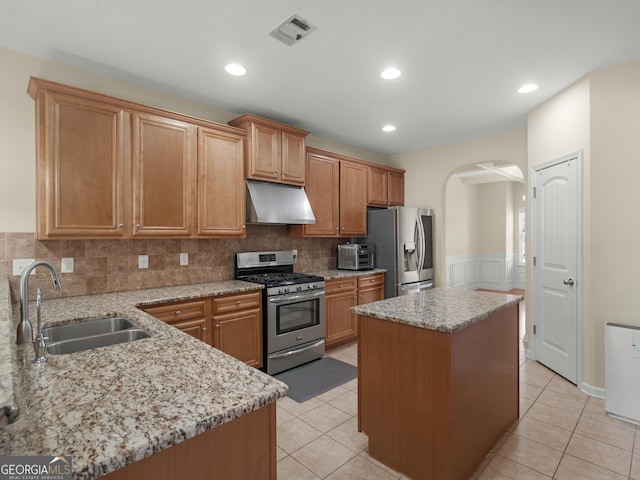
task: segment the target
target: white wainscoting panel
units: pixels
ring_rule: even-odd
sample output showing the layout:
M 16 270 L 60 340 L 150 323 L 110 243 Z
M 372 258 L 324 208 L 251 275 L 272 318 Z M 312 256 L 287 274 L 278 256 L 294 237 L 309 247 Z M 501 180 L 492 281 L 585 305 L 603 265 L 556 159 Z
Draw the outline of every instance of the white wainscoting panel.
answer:
M 525 266 L 516 265 L 514 255 L 483 254 L 478 255 L 456 256 L 447 256 L 446 261 L 446 286 L 450 288 L 465 289 L 485 288 L 506 291 L 515 288 L 525 288 Z

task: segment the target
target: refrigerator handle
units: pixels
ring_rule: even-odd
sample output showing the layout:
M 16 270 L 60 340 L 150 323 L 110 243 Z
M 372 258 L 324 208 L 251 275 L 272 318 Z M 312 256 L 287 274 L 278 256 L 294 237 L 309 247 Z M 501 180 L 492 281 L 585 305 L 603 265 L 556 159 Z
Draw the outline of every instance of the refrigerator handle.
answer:
M 423 268 L 424 263 L 425 251 L 425 234 L 421 218 L 418 211 L 417 223 L 419 242 L 418 253 L 419 251 L 418 259 L 418 263 L 416 271 L 417 271 L 419 278 L 421 278 L 420 274 Z

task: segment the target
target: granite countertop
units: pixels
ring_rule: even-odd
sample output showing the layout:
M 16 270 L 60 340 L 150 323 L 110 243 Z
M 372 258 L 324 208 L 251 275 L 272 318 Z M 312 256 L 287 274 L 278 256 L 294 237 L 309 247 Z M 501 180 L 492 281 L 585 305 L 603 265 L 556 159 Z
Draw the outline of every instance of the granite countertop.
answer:
M 454 333 L 522 301 L 524 297 L 515 295 L 443 288 L 436 288 L 419 293 L 395 297 L 351 308 L 352 313 L 375 318 L 448 333 Z
M 340 270 L 336 269 L 334 270 L 330 270 L 314 272 L 311 272 L 312 274 L 324 277 L 325 280 L 332 280 L 348 278 L 356 276 L 362 276 L 380 273 L 384 273 L 387 271 L 383 269 L 359 270 Z
M 151 338 L 65 355 L 47 355 L 48 361 L 43 364 L 33 364 L 34 352 L 32 345 L 15 345 L 15 325 L 18 319 L 18 308 L 6 308 L 5 300 L 8 296 L 8 281 L 0 283 L 0 399 L 3 406 L 17 403 L 21 411 L 16 421 L 0 429 L 0 455 L 71 455 L 73 460 L 74 479 L 93 479 L 160 451 L 271 403 L 286 395 L 287 385 L 141 311 L 136 306 L 261 289 L 260 285 L 233 280 L 211 283 L 44 300 L 42 316 L 47 325 L 70 323 L 85 318 L 122 315 L 151 334 Z M 30 313 L 35 314 L 35 305 Z

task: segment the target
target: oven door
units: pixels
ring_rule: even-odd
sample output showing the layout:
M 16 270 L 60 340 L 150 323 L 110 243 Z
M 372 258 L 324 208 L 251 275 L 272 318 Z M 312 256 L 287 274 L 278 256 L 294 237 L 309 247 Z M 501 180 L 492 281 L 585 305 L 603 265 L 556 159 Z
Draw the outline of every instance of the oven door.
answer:
M 293 348 L 309 342 L 324 339 L 325 335 L 325 294 L 324 289 L 319 289 L 302 293 L 299 292 L 273 296 L 267 298 L 267 353 L 269 354 L 283 350 Z

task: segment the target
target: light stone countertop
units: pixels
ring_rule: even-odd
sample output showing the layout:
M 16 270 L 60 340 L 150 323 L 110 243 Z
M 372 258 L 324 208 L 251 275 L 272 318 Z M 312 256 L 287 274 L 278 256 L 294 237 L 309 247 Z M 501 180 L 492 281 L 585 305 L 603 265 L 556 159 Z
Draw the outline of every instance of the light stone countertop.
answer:
M 447 333 L 454 333 L 522 301 L 524 297 L 515 295 L 443 288 L 434 288 L 423 292 L 395 297 L 351 308 L 352 312 L 361 315 Z
M 334 280 L 339 279 L 350 278 L 356 276 L 363 276 L 380 273 L 384 273 L 387 271 L 383 269 L 357 270 L 342 270 L 337 269 L 333 270 L 330 270 L 314 272 L 309 272 L 313 274 L 324 277 L 325 280 Z
M 48 355 L 46 364 L 33 364 L 34 352 L 32 345 L 15 346 L 15 328 L 19 308 L 13 308 L 13 318 L 9 318 L 4 300 L 8 295 L 8 282 L 0 282 L 0 401 L 17 403 L 21 410 L 18 420 L 0 429 L 0 455 L 71 455 L 73 460 L 74 479 L 93 479 L 153 454 L 271 403 L 286 395 L 288 387 L 283 383 L 251 367 L 139 310 L 136 306 L 262 289 L 258 284 L 232 280 L 220 282 L 44 300 L 42 317 L 47 325 L 71 323 L 83 318 L 99 318 L 116 315 L 124 316 L 151 334 L 151 338 L 65 355 Z M 30 313 L 35 314 L 35 305 Z

